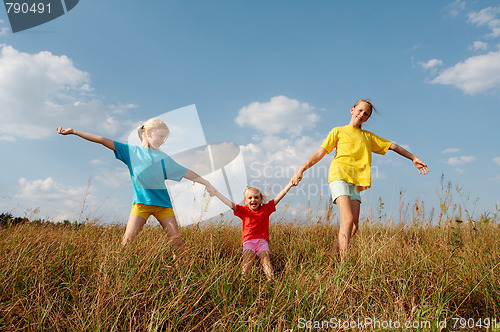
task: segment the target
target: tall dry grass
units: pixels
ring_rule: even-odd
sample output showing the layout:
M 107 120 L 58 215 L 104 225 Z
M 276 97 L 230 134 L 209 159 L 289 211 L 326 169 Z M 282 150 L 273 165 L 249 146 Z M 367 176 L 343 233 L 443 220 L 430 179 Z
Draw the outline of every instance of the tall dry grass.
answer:
M 251 275 L 246 281 L 240 278 L 240 227 L 219 225 L 186 227 L 180 231 L 188 253 L 181 264 L 176 266 L 164 233 L 157 227 L 146 227 L 132 244 L 122 248 L 119 244 L 124 228 L 85 224 L 78 226 L 28 223 L 0 229 L 0 331 L 63 331 L 271 331 L 300 330 L 300 324 L 327 321 L 332 319 L 389 321 L 436 322 L 457 317 L 470 318 L 497 318 L 500 324 L 500 228 L 497 222 L 462 223 L 448 222 L 440 226 L 415 222 L 410 225 L 386 225 L 364 221 L 353 243 L 350 258 L 341 263 L 329 256 L 339 228 L 327 222 L 302 225 L 283 221 L 271 225 L 271 249 L 277 280 L 269 284 L 257 263 Z

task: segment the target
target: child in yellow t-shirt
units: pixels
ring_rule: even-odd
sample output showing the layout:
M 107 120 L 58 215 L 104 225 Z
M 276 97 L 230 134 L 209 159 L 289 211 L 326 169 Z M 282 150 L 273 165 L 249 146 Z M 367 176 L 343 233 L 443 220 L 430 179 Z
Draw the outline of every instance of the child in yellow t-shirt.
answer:
M 334 127 L 321 146 L 298 170 L 291 180 L 292 184 L 297 185 L 303 177 L 303 172 L 311 167 L 336 148 L 336 154 L 330 166 L 328 180 L 332 195 L 332 200 L 339 208 L 341 221 L 338 240 L 334 244 L 336 254 L 344 257 L 349 247 L 350 239 L 354 236 L 358 229 L 361 198 L 359 192 L 371 187 L 371 152 L 384 155 L 389 149 L 411 160 L 421 174 L 427 174 L 429 170 L 426 164 L 414 155 L 403 148 L 370 132 L 361 129 L 361 125 L 368 120 L 375 108 L 370 101 L 362 99 L 357 101 L 351 109 L 351 119 L 349 124 L 343 127 Z

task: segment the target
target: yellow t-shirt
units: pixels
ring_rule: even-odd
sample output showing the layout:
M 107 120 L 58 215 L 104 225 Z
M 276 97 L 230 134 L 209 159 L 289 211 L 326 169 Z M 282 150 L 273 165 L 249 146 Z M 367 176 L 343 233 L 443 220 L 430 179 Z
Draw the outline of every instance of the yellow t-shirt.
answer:
M 360 191 L 371 187 L 371 172 L 372 152 L 384 155 L 390 147 L 391 142 L 376 135 L 368 131 L 357 128 L 348 125 L 346 126 L 333 128 L 321 146 L 330 154 L 336 147 L 336 154 L 330 166 L 328 182 L 339 180 L 343 180 L 352 183 L 357 186 Z

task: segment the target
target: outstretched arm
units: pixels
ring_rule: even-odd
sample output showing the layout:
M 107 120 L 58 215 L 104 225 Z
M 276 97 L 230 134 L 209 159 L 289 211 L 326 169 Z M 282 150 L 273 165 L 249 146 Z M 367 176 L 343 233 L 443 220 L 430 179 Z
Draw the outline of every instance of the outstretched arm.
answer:
M 210 195 L 210 196 L 214 196 L 217 191 L 215 187 L 214 187 L 205 179 L 193 171 L 188 169 L 186 173 L 185 173 L 183 177 L 194 182 L 199 183 L 203 185 L 205 185 L 206 189 Z
M 228 199 L 228 198 L 223 195 L 218 191 L 216 190 L 215 196 L 219 198 L 223 203 L 233 210 L 237 209 L 236 208 L 236 204 Z
M 301 180 L 303 176 L 304 171 L 308 169 L 314 165 L 322 159 L 327 153 L 327 151 L 322 147 L 321 147 L 314 153 L 312 155 L 304 164 L 304 165 L 299 168 L 294 176 L 292 177 L 291 182 L 293 186 L 294 186 L 298 185 Z
M 393 142 L 389 148 L 389 149 L 411 160 L 417 168 L 420 174 L 427 174 L 429 171 L 428 166 L 417 157 L 416 156 L 400 146 L 394 143 Z
M 277 205 L 280 201 L 288 192 L 292 186 L 295 186 L 291 183 L 293 182 L 291 180 L 287 185 L 274 199 L 274 204 Z
M 57 128 L 57 132 L 62 135 L 75 135 L 92 142 L 98 143 L 114 151 L 115 151 L 114 141 L 108 138 L 94 134 L 84 132 L 75 130 L 72 128 L 62 129 L 62 127 L 58 127 L 60 128 Z

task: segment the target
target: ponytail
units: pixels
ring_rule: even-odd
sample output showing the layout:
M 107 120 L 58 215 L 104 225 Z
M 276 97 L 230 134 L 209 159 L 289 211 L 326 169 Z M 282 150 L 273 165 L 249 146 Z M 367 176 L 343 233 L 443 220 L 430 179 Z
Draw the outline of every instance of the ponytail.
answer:
M 170 132 L 168 126 L 160 119 L 156 118 L 152 118 L 148 120 L 144 123 L 144 124 L 138 127 L 137 132 L 141 142 L 146 142 L 147 144 L 146 148 L 151 148 L 147 135 L 147 129 L 152 130 L 163 129 L 167 131 L 167 138 Z

